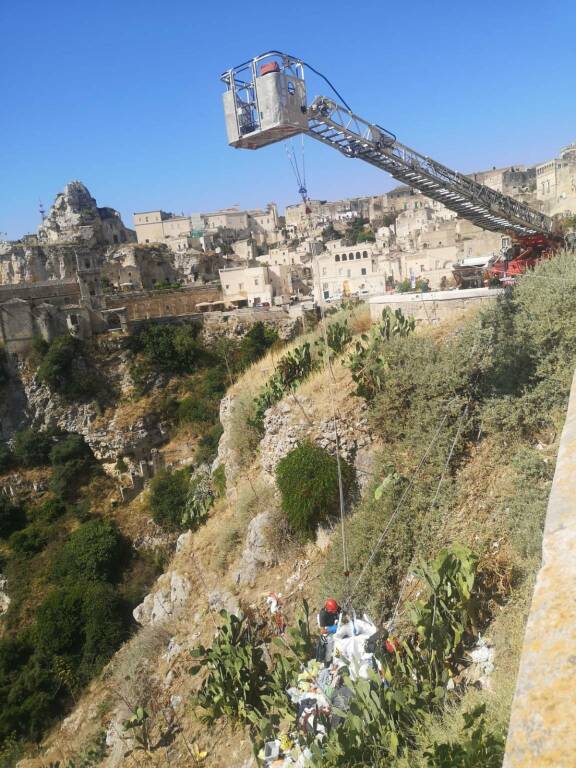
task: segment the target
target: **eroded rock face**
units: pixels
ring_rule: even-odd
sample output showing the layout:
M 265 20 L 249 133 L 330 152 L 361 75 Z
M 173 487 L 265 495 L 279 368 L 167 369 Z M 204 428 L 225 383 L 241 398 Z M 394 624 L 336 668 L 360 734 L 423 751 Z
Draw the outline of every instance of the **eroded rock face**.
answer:
M 223 428 L 223 432 L 218 445 L 218 452 L 217 457 L 214 463 L 214 468 L 223 465 L 226 479 L 226 491 L 229 498 L 233 497 L 235 493 L 235 486 L 240 470 L 240 458 L 231 441 L 231 423 L 234 416 L 234 409 L 240 406 L 238 400 L 232 395 L 226 395 L 221 399 L 219 417 Z
M 236 582 L 240 585 L 248 584 L 252 585 L 255 581 L 259 569 L 263 567 L 276 564 L 277 560 L 276 556 L 268 543 L 267 528 L 271 525 L 272 517 L 270 513 L 265 511 L 258 514 L 251 520 L 248 526 L 244 548 L 236 576 Z
M 118 458 L 130 455 L 140 458 L 147 457 L 152 449 L 162 444 L 166 440 L 161 426 L 151 417 L 144 416 L 136 420 L 131 424 L 118 424 L 119 414 L 115 413 L 112 419 L 107 423 L 97 422 L 99 417 L 98 407 L 95 402 L 77 403 L 69 403 L 42 384 L 34 376 L 24 383 L 29 424 L 36 430 L 56 426 L 64 431 L 82 434 L 98 460 L 112 462 Z
M 265 413 L 264 426 L 265 433 L 260 444 L 260 461 L 263 475 L 273 483 L 277 463 L 301 442 L 307 438 L 332 454 L 336 453 L 336 435 L 332 418 L 315 420 L 314 405 L 310 399 L 299 394 L 284 399 Z M 344 418 L 337 416 L 336 420 L 340 452 L 343 457 L 353 465 L 358 458 L 358 470 L 363 469 L 360 465 L 360 460 L 364 460 L 364 454 L 372 441 L 363 409 L 359 408 L 352 417 Z M 358 471 L 360 486 L 366 471 Z
M 187 577 L 173 571 L 161 575 L 157 581 L 155 590 L 147 595 L 142 603 L 134 609 L 133 614 L 135 621 L 143 626 L 148 625 L 160 624 L 174 618 L 181 612 L 185 605 L 191 590 L 191 585 Z

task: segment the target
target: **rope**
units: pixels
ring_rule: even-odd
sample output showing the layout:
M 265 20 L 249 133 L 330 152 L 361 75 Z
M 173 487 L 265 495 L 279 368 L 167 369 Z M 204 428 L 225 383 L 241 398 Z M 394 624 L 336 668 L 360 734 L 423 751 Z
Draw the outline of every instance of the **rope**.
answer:
M 392 523 L 398 515 L 406 498 L 413 487 L 416 479 L 424 465 L 448 417 L 448 411 L 444 416 L 423 455 L 415 471 L 412 476 L 408 485 L 403 492 L 399 501 L 396 507 L 384 529 L 378 539 L 369 557 L 354 584 L 351 596 L 351 599 L 356 593 L 359 585 L 363 579 L 370 565 L 374 559 Z
M 430 506 L 432 510 L 435 505 L 440 489 L 445 477 L 451 461 L 455 448 L 469 410 L 469 402 L 465 408 L 460 418 L 459 424 L 453 441 L 450 448 L 449 452 L 432 501 Z M 388 623 L 390 628 L 392 628 L 397 618 L 399 607 L 405 592 L 408 583 L 408 579 L 417 556 L 415 553 L 408 568 L 408 573 L 404 579 L 400 593 L 393 612 L 392 617 Z
M 337 422 L 337 416 L 335 402 L 335 390 L 336 380 L 329 352 L 326 318 L 324 307 L 324 302 L 321 285 L 321 279 L 318 259 L 318 255 L 315 253 L 315 264 L 318 277 L 318 283 L 320 290 L 320 307 L 322 331 L 324 339 L 325 355 L 325 368 L 330 372 L 329 382 L 331 398 L 332 418 L 335 436 L 337 469 L 339 492 L 340 519 L 342 546 L 342 552 L 343 570 L 346 581 L 346 592 L 345 603 L 349 602 L 351 598 L 350 593 L 350 578 L 345 526 L 345 504 L 342 477 L 340 450 L 340 443 Z

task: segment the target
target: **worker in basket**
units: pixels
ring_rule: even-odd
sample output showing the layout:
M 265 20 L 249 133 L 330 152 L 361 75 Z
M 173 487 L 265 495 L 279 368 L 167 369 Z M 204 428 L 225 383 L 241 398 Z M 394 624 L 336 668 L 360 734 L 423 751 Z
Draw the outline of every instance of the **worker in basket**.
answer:
M 324 662 L 327 666 L 331 663 L 334 649 L 334 635 L 338 629 L 341 613 L 341 609 L 337 601 L 333 598 L 328 598 L 317 615 L 317 622 L 319 627 L 320 633 L 316 648 L 316 660 L 320 662 Z

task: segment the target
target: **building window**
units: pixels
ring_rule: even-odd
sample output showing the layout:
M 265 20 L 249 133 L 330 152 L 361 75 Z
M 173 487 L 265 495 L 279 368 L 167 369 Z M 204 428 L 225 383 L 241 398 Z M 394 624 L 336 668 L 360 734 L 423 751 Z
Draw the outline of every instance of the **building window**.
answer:
M 148 243 L 150 242 L 149 239 L 146 239 L 145 242 Z
M 243 290 L 244 286 L 243 283 L 239 283 L 238 288 L 239 290 Z
M 259 281 L 256 277 L 254 280 L 254 285 L 257 286 L 259 285 Z
M 361 254 L 360 252 L 356 252 L 356 259 L 360 259 L 361 258 Z
M 342 261 L 347 261 L 347 254 L 342 254 Z
M 326 291 L 328 290 L 329 286 L 330 285 L 326 282 L 324 282 L 323 285 L 323 290 Z
M 365 258 L 368 258 L 368 254 L 367 251 L 363 251 L 362 255 L 364 259 Z
M 367 272 L 366 268 L 361 268 L 361 274 L 366 276 Z
M 351 253 L 349 255 L 349 260 L 353 260 L 354 259 L 354 255 L 355 254 Z
M 326 267 L 323 267 L 322 270 L 322 274 L 325 275 L 326 275 L 327 271 Z
M 341 255 L 337 254 L 335 256 L 335 261 L 338 262 L 340 261 L 340 256 Z
M 423 272 L 425 271 L 425 267 L 424 265 L 420 265 L 420 271 Z
M 227 290 L 231 287 L 229 285 L 225 285 L 225 289 Z

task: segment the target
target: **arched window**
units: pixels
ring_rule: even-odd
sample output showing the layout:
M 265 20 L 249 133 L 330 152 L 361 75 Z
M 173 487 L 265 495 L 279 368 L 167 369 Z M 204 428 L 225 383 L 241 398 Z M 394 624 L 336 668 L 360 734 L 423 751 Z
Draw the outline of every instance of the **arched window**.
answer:
M 354 259 L 354 254 L 352 253 L 349 254 L 349 259 L 352 260 Z
M 342 261 L 346 261 L 347 259 L 348 258 L 346 254 L 342 254 Z
M 360 259 L 361 258 L 361 254 L 360 252 L 356 252 L 356 259 Z
M 368 258 L 368 253 L 367 251 L 363 251 L 362 254 L 363 258 Z
M 338 262 L 340 261 L 340 256 L 341 255 L 337 254 L 335 256 L 335 261 Z

